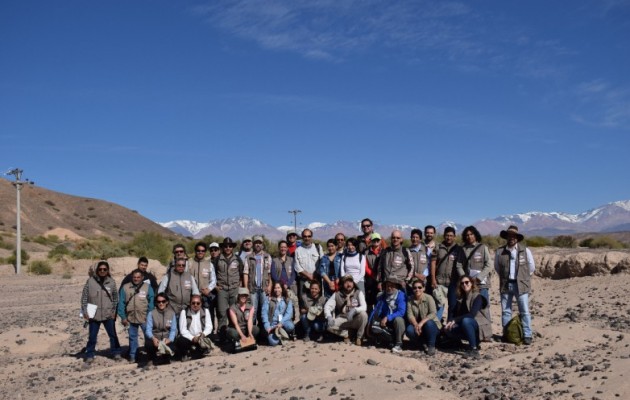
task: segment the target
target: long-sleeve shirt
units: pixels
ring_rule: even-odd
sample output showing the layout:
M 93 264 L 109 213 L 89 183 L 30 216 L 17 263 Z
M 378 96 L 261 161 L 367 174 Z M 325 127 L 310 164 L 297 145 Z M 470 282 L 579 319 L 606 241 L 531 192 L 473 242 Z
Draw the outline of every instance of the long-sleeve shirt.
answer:
M 312 274 L 316 271 L 319 264 L 319 261 L 323 252 L 322 247 L 316 244 L 312 244 L 308 247 L 298 247 L 295 252 L 294 259 L 294 269 L 298 275 L 302 272 L 306 272 Z
M 146 326 L 145 333 L 147 340 L 151 340 L 153 337 L 153 322 L 152 313 L 148 313 Z M 170 342 L 174 342 L 177 334 L 177 319 L 174 313 L 171 322 L 169 334 L 168 338 Z
M 355 283 L 364 281 L 364 277 L 366 272 L 367 259 L 368 258 L 359 253 L 354 254 L 356 255 L 351 256 L 346 254 L 342 255 L 341 259 L 340 272 L 340 276 L 342 277 L 348 274 L 352 276 Z
M 125 304 L 126 295 L 124 285 L 120 289 L 120 293 L 119 298 L 120 300 L 117 306 L 117 310 L 118 314 L 122 320 L 127 319 L 127 309 L 126 311 L 127 304 Z M 149 284 L 148 288 L 147 299 L 147 314 L 150 314 L 154 307 L 154 293 L 152 288 Z M 140 285 L 141 285 L 145 282 L 141 282 Z
M 510 251 L 510 268 L 509 279 L 516 279 L 516 273 L 517 275 L 516 266 L 516 260 L 518 252 L 518 244 L 511 248 L 507 248 L 508 251 Z M 531 276 L 535 271 L 535 264 L 533 256 L 529 248 L 526 248 L 527 262 L 529 270 Z M 494 264 L 495 272 L 499 273 L 499 257 L 495 255 Z
M 187 321 L 186 314 L 186 310 L 181 310 L 183 311 L 180 313 L 179 324 L 180 335 L 187 339 L 192 341 L 192 339 L 202 333 L 204 336 L 208 336 L 212 331 L 212 320 L 209 313 L 208 309 L 203 308 L 198 312 L 193 314 L 191 310 L 192 316 L 190 326 L 188 326 Z M 201 319 L 201 312 L 205 312 L 205 326 L 202 326 Z

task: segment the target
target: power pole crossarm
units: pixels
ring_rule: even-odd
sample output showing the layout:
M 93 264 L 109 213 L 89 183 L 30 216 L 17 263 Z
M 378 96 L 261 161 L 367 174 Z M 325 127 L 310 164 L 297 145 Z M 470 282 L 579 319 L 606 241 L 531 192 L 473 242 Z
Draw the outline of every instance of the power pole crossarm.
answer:
M 293 214 L 294 226 L 294 230 L 297 234 L 297 214 L 302 212 L 302 211 L 298 209 L 293 209 L 295 210 L 289 210 L 288 212 L 292 214 Z

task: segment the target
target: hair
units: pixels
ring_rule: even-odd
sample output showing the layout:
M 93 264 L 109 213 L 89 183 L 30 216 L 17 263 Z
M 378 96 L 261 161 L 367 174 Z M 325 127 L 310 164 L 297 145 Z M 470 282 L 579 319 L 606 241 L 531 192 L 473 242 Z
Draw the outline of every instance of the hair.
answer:
M 415 228 L 411 230 L 410 235 L 411 236 L 415 235 L 413 234 L 418 234 L 421 240 L 423 238 L 423 234 L 421 230 L 417 228 Z
M 178 258 L 175 260 L 175 264 L 173 265 L 177 266 L 177 263 L 180 261 L 184 261 L 184 263 L 186 262 L 186 258 Z
M 134 274 L 139 273 L 143 276 L 144 276 L 143 270 L 142 272 L 140 269 L 135 269 L 131 272 L 131 276 L 136 275 Z
M 191 303 L 194 298 L 198 298 L 199 300 L 199 301 L 203 303 L 202 298 L 203 297 L 199 294 L 192 294 L 190 298 L 190 301 Z
M 148 265 L 148 261 L 147 257 L 143 256 L 139 258 L 137 264 L 143 263 L 147 263 Z
M 281 289 L 281 296 L 286 300 L 288 300 L 288 292 L 285 286 L 279 281 L 272 281 L 272 294 L 276 285 L 280 285 Z
M 372 224 L 373 226 L 373 221 L 369 218 L 363 218 L 365 219 L 361 220 L 360 225 L 362 226 L 365 222 L 369 222 L 371 226 Z
M 199 241 L 201 242 L 197 242 L 194 247 L 195 251 L 198 247 L 203 247 L 204 250 L 207 250 L 207 244 L 203 242 Z
M 424 227 L 424 229 L 425 233 L 428 229 L 433 229 L 434 232 L 438 232 L 437 231 L 435 227 L 436 226 L 430 225 L 428 225 Z
M 353 237 L 346 239 L 346 245 L 351 244 L 355 247 L 357 252 L 359 251 L 359 244 L 358 240 L 354 237 Z
M 448 226 L 444 228 L 444 236 L 448 233 L 454 233 L 452 234 L 456 235 L 456 231 L 454 227 Z
M 168 302 L 168 299 L 169 301 L 167 294 L 165 292 L 162 292 L 158 293 L 155 297 L 156 302 L 159 297 L 160 297 L 164 299 Z
M 339 232 L 335 234 L 335 240 L 337 240 L 337 236 L 341 235 L 341 237 L 342 235 L 345 240 L 346 238 L 346 237 L 344 233 L 340 232 Z
M 284 243 L 285 244 L 288 246 L 288 242 L 285 240 L 280 240 L 278 243 L 278 248 L 280 248 L 280 245 Z
M 172 252 L 175 253 L 175 250 L 179 248 L 185 249 L 184 250 L 185 254 L 186 253 L 186 249 L 184 245 L 180 243 L 178 243 L 174 245 L 172 249 Z
M 305 232 L 307 232 L 307 231 L 311 233 L 311 237 L 313 234 L 313 233 L 311 229 L 307 228 L 306 228 L 301 232 L 301 236 L 303 237 Z
M 465 237 L 467 233 L 468 232 L 472 232 L 476 238 L 476 242 L 481 243 L 482 239 L 482 237 L 476 227 L 472 226 L 468 226 L 463 230 L 462 235 L 462 239 L 466 244 L 466 240 Z
M 460 299 L 464 297 L 465 293 L 461 288 L 461 284 L 462 280 L 466 278 L 470 281 L 471 281 L 471 292 L 475 292 L 478 291 L 476 280 L 472 278 L 467 275 L 463 275 L 465 276 L 460 277 L 457 284 L 456 292 L 457 294 L 457 298 Z
M 102 260 L 98 262 L 96 268 L 97 270 L 100 266 L 105 265 L 109 271 L 110 267 L 107 261 L 103 260 Z
M 336 240 L 333 238 L 329 239 L 328 239 L 326 243 L 327 247 L 330 244 L 332 244 L 336 246 Z
M 321 292 L 322 285 L 320 281 L 314 279 L 310 281 L 309 280 L 310 286 L 316 285 L 319 286 Z

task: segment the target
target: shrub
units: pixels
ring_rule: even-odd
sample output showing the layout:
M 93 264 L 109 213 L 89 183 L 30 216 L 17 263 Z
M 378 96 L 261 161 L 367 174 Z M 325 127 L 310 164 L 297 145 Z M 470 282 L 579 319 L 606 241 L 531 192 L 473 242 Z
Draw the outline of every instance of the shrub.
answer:
M 594 238 L 588 238 L 581 241 L 579 245 L 582 247 L 595 248 L 622 249 L 626 247 L 624 244 L 613 238 L 608 236 L 601 236 Z
M 49 251 L 47 257 L 50 259 L 60 260 L 66 255 L 70 254 L 70 250 L 64 245 L 63 244 L 59 244 Z
M 547 238 L 540 236 L 534 236 L 527 238 L 525 241 L 528 246 L 533 247 L 540 247 L 549 246 L 551 245 L 551 241 Z
M 577 243 L 576 239 L 572 236 L 568 235 L 560 235 L 552 239 L 551 244 L 552 246 L 566 248 L 572 248 L 577 247 Z
M 127 246 L 129 254 L 137 256 L 144 256 L 158 260 L 163 264 L 167 264 L 171 256 L 171 244 L 163 237 L 160 234 L 151 232 L 144 232 L 136 235 L 133 239 Z
M 70 253 L 73 258 L 78 259 L 106 259 L 114 257 L 121 257 L 127 255 L 121 243 L 115 242 L 111 239 L 107 237 L 102 237 L 92 240 L 86 240 L 77 244 L 74 250 Z
M 0 248 L 8 250 L 12 250 L 14 249 L 14 245 L 11 243 L 6 242 L 4 241 L 2 236 L 0 236 Z
M 37 260 L 32 262 L 31 263 L 28 272 L 35 275 L 48 275 L 52 273 L 52 269 L 47 261 Z
M 26 265 L 30 257 L 28 253 L 23 249 L 21 249 L 21 265 Z M 17 251 L 15 250 L 14 249 L 12 254 L 7 260 L 8 263 L 13 265 L 14 267 L 16 266 L 17 258 Z

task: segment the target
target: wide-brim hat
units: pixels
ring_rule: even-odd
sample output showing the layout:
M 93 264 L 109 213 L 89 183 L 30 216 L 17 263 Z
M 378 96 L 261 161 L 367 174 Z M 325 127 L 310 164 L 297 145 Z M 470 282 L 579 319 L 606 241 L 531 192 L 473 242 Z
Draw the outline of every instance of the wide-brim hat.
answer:
M 307 319 L 310 321 L 314 321 L 317 317 L 321 315 L 323 308 L 320 306 L 312 306 L 308 308 Z
M 511 225 L 513 226 L 509 226 L 507 230 L 502 230 L 500 233 L 500 237 L 507 240 L 508 236 L 508 234 L 516 234 L 518 243 L 519 242 L 523 240 L 524 240 L 524 235 L 518 233 L 518 227 Z
M 340 283 L 343 284 L 347 281 L 352 281 L 354 284 L 354 280 L 352 276 L 353 275 L 346 274 L 348 275 L 344 275 L 340 280 Z
M 230 237 L 226 237 L 222 242 L 220 245 L 220 248 L 223 248 L 227 246 L 228 245 L 232 245 L 233 248 L 234 246 L 235 248 L 236 244 Z
M 394 276 L 389 276 L 385 281 L 385 283 L 390 283 L 394 284 L 399 287 L 402 287 L 403 282 L 398 278 Z
M 290 337 L 289 336 L 285 329 L 281 327 L 277 327 L 274 332 L 277 337 L 281 340 L 289 340 Z
M 241 287 L 238 290 L 237 294 L 238 296 L 245 295 L 249 296 L 250 294 L 249 290 L 247 288 Z

